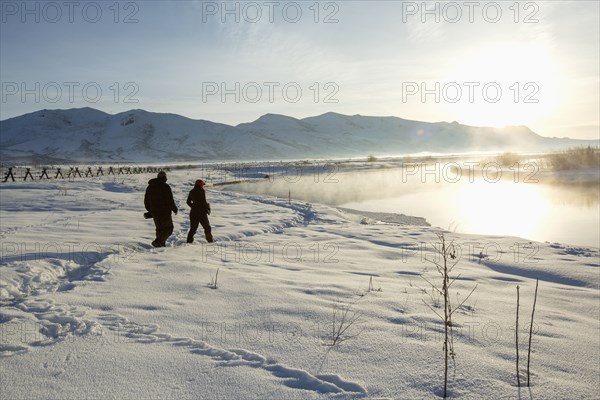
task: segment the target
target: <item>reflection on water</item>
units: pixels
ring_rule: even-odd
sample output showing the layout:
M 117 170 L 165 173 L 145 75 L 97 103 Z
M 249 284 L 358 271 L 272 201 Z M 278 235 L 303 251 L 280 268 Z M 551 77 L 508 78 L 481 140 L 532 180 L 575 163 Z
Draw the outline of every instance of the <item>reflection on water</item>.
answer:
M 516 236 L 537 241 L 559 242 L 580 245 L 600 247 L 600 187 L 598 182 L 585 184 L 551 183 L 530 183 L 516 182 L 511 179 L 492 182 L 476 176 L 451 182 L 435 174 L 427 176 L 406 174 L 401 168 L 363 172 L 341 173 L 324 181 L 317 175 L 267 180 L 261 182 L 236 185 L 232 189 L 245 192 L 274 195 L 287 198 L 290 193 L 293 199 L 369 211 L 392 212 L 425 217 L 432 225 L 467 233 Z

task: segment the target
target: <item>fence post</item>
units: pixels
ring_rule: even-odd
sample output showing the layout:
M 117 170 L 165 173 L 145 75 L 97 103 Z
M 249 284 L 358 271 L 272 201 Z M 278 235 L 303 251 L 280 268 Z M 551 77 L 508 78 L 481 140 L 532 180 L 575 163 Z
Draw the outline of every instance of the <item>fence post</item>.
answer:
M 47 169 L 49 168 L 45 167 L 47 168 L 43 168 L 43 170 L 41 174 L 39 180 L 43 179 L 44 175 L 47 179 L 50 179 L 47 173 Z
M 30 168 L 26 168 L 26 173 L 24 179 L 24 181 L 26 181 L 28 176 L 31 177 L 32 180 L 34 180 L 33 176 L 30 171 Z
M 12 180 L 12 182 L 15 182 L 15 179 L 12 170 L 14 168 L 10 167 L 9 166 L 8 171 L 5 175 L 4 180 L 3 182 L 7 182 L 8 178 L 10 177 Z
M 57 167 L 57 172 L 55 176 L 55 179 L 57 179 L 60 174 L 61 179 L 62 178 L 64 178 L 64 177 L 61 171 L 61 170 L 62 169 Z
M 96 176 L 100 175 L 104 175 L 101 165 L 100 167 L 99 165 L 98 170 Z

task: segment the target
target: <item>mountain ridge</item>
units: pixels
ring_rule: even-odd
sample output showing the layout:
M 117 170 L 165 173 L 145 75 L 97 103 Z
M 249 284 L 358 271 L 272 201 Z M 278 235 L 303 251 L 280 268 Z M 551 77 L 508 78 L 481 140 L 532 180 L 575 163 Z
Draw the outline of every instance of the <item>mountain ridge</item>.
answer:
M 0 121 L 0 159 L 4 162 L 33 160 L 49 162 L 72 161 L 145 161 L 266 160 L 353 157 L 365 157 L 370 154 L 386 156 L 423 152 L 448 153 L 479 151 L 552 151 L 574 146 L 598 146 L 600 141 L 542 137 L 524 125 L 501 128 L 468 126 L 455 122 L 429 122 L 410 120 L 394 116 L 379 116 L 347 115 L 331 112 L 300 119 L 280 114 L 268 113 L 251 122 L 243 123 L 234 126 L 202 119 L 193 119 L 173 113 L 156 113 L 140 109 L 111 114 L 90 107 L 65 109 L 41 110 Z

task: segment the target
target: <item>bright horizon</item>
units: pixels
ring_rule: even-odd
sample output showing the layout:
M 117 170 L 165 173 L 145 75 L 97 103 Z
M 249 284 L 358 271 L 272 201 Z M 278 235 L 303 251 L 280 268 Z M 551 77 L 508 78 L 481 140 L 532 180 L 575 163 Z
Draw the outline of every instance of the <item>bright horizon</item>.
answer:
M 600 65 L 599 61 L 600 5 L 596 2 L 528 2 L 524 3 L 478 2 L 471 9 L 462 2 L 424 2 L 285 2 L 252 2 L 159 2 L 85 3 L 71 9 L 61 3 L 35 3 L 3 2 L 0 42 L 0 71 L 2 95 L 0 121 L 39 110 L 90 107 L 112 114 L 135 109 L 179 115 L 232 125 L 255 120 L 266 113 L 281 114 L 300 119 L 332 112 L 348 115 L 389 116 L 428 122 L 455 121 L 467 125 L 500 127 L 525 125 L 541 136 L 600 139 Z

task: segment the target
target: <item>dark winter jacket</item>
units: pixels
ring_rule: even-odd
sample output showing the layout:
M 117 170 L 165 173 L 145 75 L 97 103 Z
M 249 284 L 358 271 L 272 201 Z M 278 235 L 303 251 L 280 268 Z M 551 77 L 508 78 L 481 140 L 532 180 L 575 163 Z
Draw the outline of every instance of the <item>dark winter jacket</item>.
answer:
M 210 207 L 206 200 L 205 192 L 203 188 L 196 186 L 190 191 L 186 203 L 191 209 L 191 214 L 197 215 L 208 214 Z
M 149 181 L 145 194 L 144 203 L 146 210 L 150 212 L 153 217 L 170 216 L 171 210 L 176 214 L 178 210 L 175 204 L 170 186 L 166 182 L 166 178 L 154 178 Z

